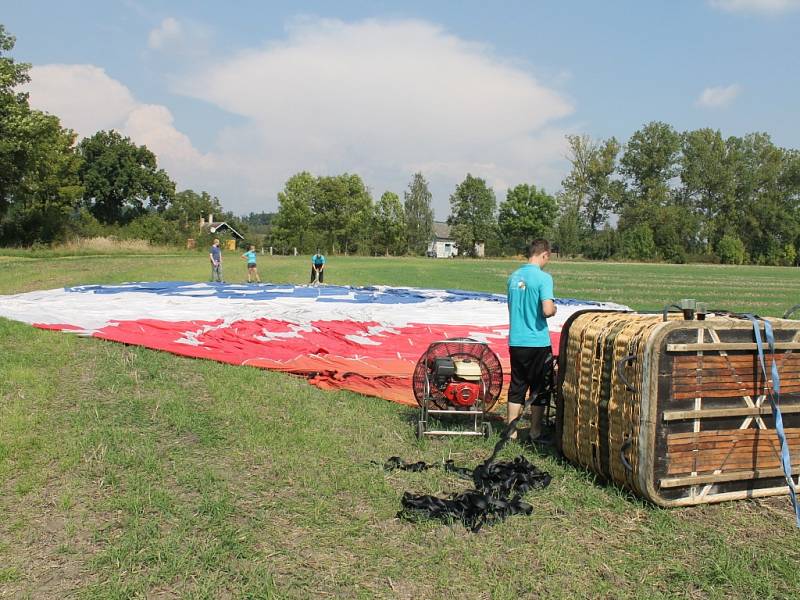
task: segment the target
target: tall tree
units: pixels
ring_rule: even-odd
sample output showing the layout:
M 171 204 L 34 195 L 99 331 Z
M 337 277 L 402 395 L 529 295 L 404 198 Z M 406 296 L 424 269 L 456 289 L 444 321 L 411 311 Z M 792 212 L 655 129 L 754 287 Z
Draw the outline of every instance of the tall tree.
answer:
M 25 140 L 21 132 L 24 120 L 30 112 L 27 94 L 14 90 L 19 86 L 29 81 L 28 72 L 31 64 L 17 62 L 8 53 L 12 51 L 15 45 L 15 38 L 7 32 L 4 26 L 0 23 L 0 219 L 4 215 L 10 203 L 11 188 L 23 178 L 25 170 Z
M 582 250 L 582 243 L 587 234 L 587 227 L 582 217 L 579 202 L 573 195 L 568 195 L 562 191 L 556 197 L 558 208 L 558 215 L 554 232 L 554 246 L 559 252 L 568 256 L 577 256 Z
M 346 253 L 359 250 L 359 245 L 363 246 L 368 236 L 367 231 L 372 218 L 373 205 L 369 192 L 361 179 L 358 175 L 345 173 L 337 176 L 320 177 L 317 181 L 316 192 L 311 201 L 314 222 L 324 237 L 327 246 L 333 254 L 338 251 Z
M 420 255 L 424 253 L 433 236 L 433 210 L 431 206 L 432 196 L 428 188 L 428 183 L 420 172 L 414 175 L 404 196 L 404 209 L 405 215 L 407 244 L 409 252 Z
M 9 186 L 8 209 L 0 219 L 3 241 L 17 243 L 50 242 L 61 236 L 65 229 L 70 216 L 77 206 L 83 190 L 79 178 L 80 158 L 75 151 L 75 135 L 72 131 L 63 129 L 56 117 L 36 111 L 29 111 L 25 118 L 12 129 L 24 149 L 16 158 L 22 177 L 16 182 Z
M 404 207 L 396 193 L 386 191 L 375 205 L 375 246 L 385 251 L 386 255 L 393 254 L 403 254 L 406 250 L 406 227 Z
M 81 170 L 81 178 L 85 188 L 84 199 L 89 209 L 103 223 L 122 223 L 129 222 L 149 209 L 164 210 L 174 198 L 175 186 L 163 169 L 158 169 L 155 155 L 145 146 L 137 146 L 129 139 L 112 130 L 99 132 L 81 141 L 78 147 L 84 161 Z
M 637 200 L 651 206 L 666 204 L 670 198 L 670 182 L 679 172 L 679 155 L 681 148 L 681 136 L 668 124 L 661 122 L 651 122 L 633 134 L 627 144 L 626 149 L 621 159 L 621 173 L 629 178 Z
M 701 241 L 715 249 L 721 238 L 732 228 L 728 218 L 735 213 L 735 179 L 734 164 L 728 146 L 719 131 L 706 128 L 684 133 L 682 137 L 681 170 L 682 195 L 689 207 L 699 215 Z
M 374 204 L 369 190 L 359 175 L 353 174 L 345 174 L 341 176 L 347 181 L 347 193 L 344 198 L 344 212 L 345 216 L 343 232 L 343 236 L 340 241 L 340 246 L 346 254 L 353 252 L 367 254 L 371 253 L 372 236 L 371 231 L 374 220 Z
M 30 109 L 27 94 L 15 90 L 18 86 L 28 81 L 29 65 L 17 62 L 6 54 L 14 48 L 15 39 L 0 24 L 0 240 L 4 243 L 30 243 L 36 241 L 50 242 L 61 235 L 82 191 L 78 175 L 80 159 L 75 152 L 75 133 L 62 128 L 57 117 Z
M 793 261 L 787 255 L 796 244 L 800 230 L 798 219 L 798 189 L 792 174 L 795 168 L 796 155 L 774 145 L 766 133 L 753 133 L 739 139 L 729 139 L 736 162 L 736 205 L 740 216 L 738 236 L 743 242 L 752 261 L 764 264 L 780 264 Z
M 572 166 L 571 171 L 562 182 L 564 193 L 572 197 L 575 207 L 589 230 L 594 233 L 607 220 L 610 210 L 619 202 L 622 186 L 621 182 L 613 178 L 620 146 L 615 138 L 598 142 L 585 135 L 567 135 L 570 151 L 568 158 Z
M 546 193 L 544 189 L 537 189 L 535 185 L 521 184 L 507 191 L 506 201 L 500 202 L 498 222 L 500 231 L 506 244 L 518 252 L 524 249 L 526 242 L 538 238 L 544 237 L 551 232 L 558 212 L 558 208 L 555 198 Z
M 680 262 L 685 259 L 686 250 L 698 243 L 697 221 L 685 206 L 680 206 L 681 193 L 673 188 L 674 180 L 680 173 L 681 135 L 668 124 L 660 122 L 651 122 L 632 135 L 620 160 L 620 171 L 627 179 L 630 188 L 620 196 L 618 208 L 620 217 L 618 225 L 620 232 L 641 226 L 649 228 L 656 247 L 656 256 Z M 675 221 L 679 216 L 682 222 L 679 226 Z
M 484 180 L 467 174 L 465 180 L 457 186 L 455 192 L 450 196 L 451 213 L 447 223 L 451 225 L 451 232 L 458 246 L 460 255 L 476 256 L 476 243 L 485 241 L 492 233 L 497 224 L 495 216 L 496 200 L 493 190 L 489 188 Z
M 317 192 L 317 179 L 308 172 L 304 171 L 292 176 L 286 183 L 283 191 L 278 193 L 279 209 L 273 221 L 273 233 L 276 240 L 290 248 L 297 248 L 301 251 L 311 250 L 308 243 L 313 242 L 309 233 L 312 228 L 312 200 Z

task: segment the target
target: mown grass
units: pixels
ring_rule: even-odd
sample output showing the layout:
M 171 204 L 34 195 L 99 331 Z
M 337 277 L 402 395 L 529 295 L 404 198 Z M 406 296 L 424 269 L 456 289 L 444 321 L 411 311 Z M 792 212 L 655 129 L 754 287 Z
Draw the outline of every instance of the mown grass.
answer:
M 661 310 L 665 304 L 688 297 L 707 302 L 714 308 L 743 312 L 755 312 L 764 316 L 779 316 L 790 307 L 800 302 L 800 268 L 714 265 L 687 265 L 554 261 L 547 267 L 555 278 L 556 293 L 561 296 L 620 302 L 639 310 Z M 158 255 L 117 253 L 109 255 L 66 256 L 54 251 L 42 251 L 35 255 L 0 249 L 0 293 L 12 293 L 82 283 L 115 283 L 145 280 L 208 280 L 210 274 L 206 251 L 184 251 Z M 468 289 L 503 293 L 508 274 L 521 263 L 516 260 L 502 259 L 474 261 L 406 258 L 334 257 L 326 267 L 326 282 L 356 285 L 392 285 Z M 258 260 L 262 281 L 307 283 L 309 272 L 310 257 L 263 256 Z M 239 282 L 247 280 L 245 265 L 238 252 L 226 252 L 223 267 L 226 279 Z
M 351 598 L 577 598 L 791 598 L 800 596 L 800 542 L 785 498 L 668 511 L 655 508 L 551 456 L 515 444 L 503 451 L 508 458 L 520 452 L 554 475 L 550 488 L 528 495 L 535 508 L 532 518 L 516 517 L 474 536 L 459 526 L 402 522 L 394 518 L 403 490 L 441 494 L 462 489 L 465 483 L 441 471 L 386 473 L 373 463 L 394 455 L 433 462 L 449 458 L 472 466 L 488 453 L 493 440 L 451 439 L 416 442 L 411 424 L 414 410 L 347 392 L 323 392 L 294 377 L 254 369 L 186 359 L 149 350 L 33 329 L 19 323 L 0 321 L 0 596 L 107 598 L 151 597 L 236 598 L 346 597 Z M 658 309 L 667 302 L 689 295 L 729 309 L 778 314 L 800 297 L 800 276 L 792 269 L 554 263 L 552 267 L 559 295 L 615 300 L 642 309 Z M 205 280 L 208 276 L 204 253 L 177 256 L 123 256 L 68 258 L 9 258 L 0 262 L 0 294 L 85 283 L 162 279 Z M 501 291 L 514 261 L 333 258 L 327 276 L 332 283 L 415 285 Z M 303 282 L 307 276 L 307 257 L 273 257 L 259 261 L 263 280 Z M 243 279 L 246 271 L 231 252 L 226 265 L 228 279 Z

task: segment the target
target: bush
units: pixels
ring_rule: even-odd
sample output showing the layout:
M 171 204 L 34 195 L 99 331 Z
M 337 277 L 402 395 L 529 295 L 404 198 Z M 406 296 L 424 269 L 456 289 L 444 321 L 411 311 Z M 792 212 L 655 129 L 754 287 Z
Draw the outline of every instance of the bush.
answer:
M 108 234 L 108 228 L 99 222 L 93 214 L 86 207 L 81 207 L 72 217 L 69 221 L 67 228 L 67 238 L 89 238 L 102 237 Z
M 141 239 L 146 240 L 153 244 L 170 245 L 177 245 L 181 243 L 182 239 L 182 235 L 177 226 L 174 222 L 164 220 L 159 214 L 147 214 L 137 218 L 120 230 L 120 237 L 127 239 Z
M 0 243 L 15 245 L 48 244 L 63 237 L 68 207 L 35 205 L 29 207 L 17 204 L 11 206 L 0 223 Z
M 595 233 L 585 241 L 583 253 L 586 258 L 597 260 L 602 260 L 611 258 L 619 253 L 619 237 L 614 229 L 606 228 Z
M 797 251 L 794 245 L 790 244 L 786 244 L 784 247 L 783 254 L 781 262 L 785 266 L 795 266 L 797 259 Z
M 644 224 L 640 224 L 622 232 L 621 237 L 621 252 L 624 257 L 635 260 L 652 260 L 656 254 L 656 248 L 652 231 L 648 225 Z
M 684 248 L 678 244 L 672 243 L 663 248 L 660 253 L 663 259 L 666 261 L 677 264 L 685 264 L 687 261 L 687 254 Z
M 746 260 L 747 256 L 744 244 L 740 238 L 732 235 L 727 234 L 720 239 L 717 245 L 717 253 L 722 264 L 729 264 L 742 265 Z

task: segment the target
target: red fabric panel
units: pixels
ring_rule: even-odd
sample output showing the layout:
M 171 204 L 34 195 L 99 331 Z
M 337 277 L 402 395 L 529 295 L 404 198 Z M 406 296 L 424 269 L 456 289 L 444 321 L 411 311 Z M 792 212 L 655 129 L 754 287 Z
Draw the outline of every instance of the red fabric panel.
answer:
M 411 378 L 417 361 L 431 342 L 456 337 L 487 337 L 490 347 L 499 357 L 504 370 L 505 388 L 508 382 L 510 369 L 507 342 L 507 327 L 489 327 L 415 324 L 384 330 L 379 323 L 344 321 L 318 321 L 303 325 L 268 319 L 234 322 L 226 325 L 221 321 L 194 321 L 172 322 L 145 319 L 115 323 L 92 334 L 98 338 L 167 351 L 179 355 L 213 360 L 238 365 L 246 365 L 309 376 L 309 382 L 323 389 L 345 389 L 410 405 L 416 405 L 411 388 Z M 36 325 L 44 329 L 79 329 L 68 325 Z M 557 353 L 560 334 L 551 332 L 553 348 Z M 363 343 L 347 336 L 357 336 Z

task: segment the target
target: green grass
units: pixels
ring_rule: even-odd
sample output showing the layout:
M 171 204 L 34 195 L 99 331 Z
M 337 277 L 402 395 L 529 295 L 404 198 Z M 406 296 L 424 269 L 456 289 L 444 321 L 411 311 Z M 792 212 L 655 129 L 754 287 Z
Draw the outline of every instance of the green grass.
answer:
M 714 308 L 743 312 L 750 311 L 766 316 L 777 316 L 800 301 L 800 270 L 789 267 L 768 267 L 713 265 L 687 265 L 553 261 L 547 268 L 554 276 L 557 295 L 625 303 L 638 310 L 661 310 L 665 304 L 688 297 L 707 302 Z M 146 280 L 207 280 L 210 274 L 205 251 L 180 251 L 174 254 L 64 256 L 43 250 L 36 254 L 0 249 L 0 293 L 11 293 L 83 283 L 115 283 Z M 441 288 L 459 288 L 503 293 L 508 274 L 519 265 L 519 261 L 504 259 L 474 261 L 399 258 L 335 257 L 326 268 L 327 282 L 357 285 L 400 285 Z M 262 281 L 307 283 L 310 257 L 263 256 L 258 260 Z M 224 276 L 230 281 L 246 281 L 246 268 L 238 252 L 225 252 Z
M 521 451 L 554 476 L 550 487 L 527 497 L 536 507 L 531 518 L 516 517 L 474 536 L 459 526 L 401 522 L 394 518 L 403 490 L 443 494 L 464 488 L 465 483 L 441 471 L 386 473 L 372 463 L 394 455 L 432 462 L 450 458 L 469 466 L 487 455 L 493 441 L 469 439 L 428 440 L 419 445 L 412 434 L 412 409 L 346 392 L 323 392 L 298 378 L 255 369 L 187 359 L 143 349 L 35 329 L 0 318 L 0 597 L 85 598 L 173 597 L 200 598 L 523 598 L 790 598 L 800 596 L 800 541 L 785 497 L 669 511 L 652 507 L 612 486 L 598 484 L 591 474 L 515 444 L 503 451 L 507 458 Z M 652 311 L 683 297 L 694 297 L 722 308 L 776 315 L 800 300 L 800 270 L 775 268 L 612 264 L 557 262 L 551 265 L 559 295 L 612 300 Z M 205 280 L 209 275 L 204 252 L 163 256 L 54 257 L 0 256 L 0 294 L 67 285 L 162 279 Z M 332 257 L 327 273 L 330 283 L 414 285 L 500 291 L 516 262 Z M 309 257 L 265 257 L 259 262 L 263 281 L 305 282 Z M 225 267 L 228 280 L 244 280 L 246 267 L 230 252 Z

